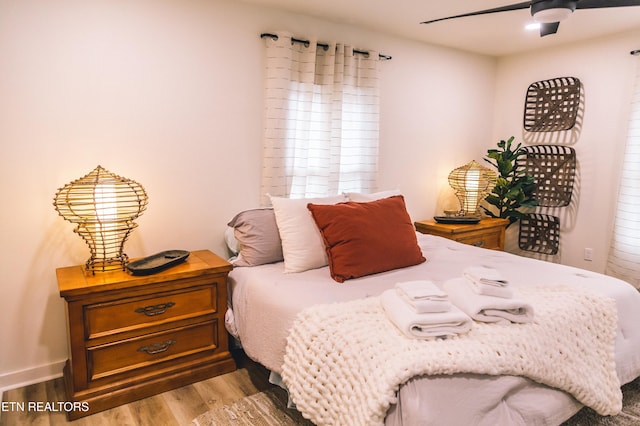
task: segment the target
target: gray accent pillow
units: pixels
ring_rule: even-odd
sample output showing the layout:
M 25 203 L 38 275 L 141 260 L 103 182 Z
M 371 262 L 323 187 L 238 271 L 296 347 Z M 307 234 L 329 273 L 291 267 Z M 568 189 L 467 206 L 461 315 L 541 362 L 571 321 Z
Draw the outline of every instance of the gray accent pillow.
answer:
M 235 239 L 238 241 L 239 251 L 237 258 L 231 262 L 236 266 L 256 266 L 269 263 L 283 261 L 282 245 L 278 228 L 276 222 L 274 210 L 270 208 L 256 209 L 243 211 L 237 214 L 228 224 L 234 231 Z

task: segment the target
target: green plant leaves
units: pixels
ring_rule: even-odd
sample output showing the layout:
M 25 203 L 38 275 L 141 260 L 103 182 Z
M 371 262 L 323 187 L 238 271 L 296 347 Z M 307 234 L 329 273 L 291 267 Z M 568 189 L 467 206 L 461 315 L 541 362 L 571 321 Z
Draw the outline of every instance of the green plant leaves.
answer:
M 499 149 L 489 149 L 485 160 L 498 170 L 499 175 L 490 194 L 485 197 L 486 202 L 497 209 L 497 213 L 489 209 L 482 207 L 486 214 L 491 217 L 508 218 L 511 224 L 526 215 L 517 209 L 523 207 L 532 207 L 537 205 L 537 201 L 531 197 L 536 185 L 533 177 L 526 174 L 526 170 L 517 167 L 517 158 L 525 153 L 519 142 L 513 150 L 512 145 L 514 139 L 513 135 L 509 139 L 500 141 L 497 145 Z

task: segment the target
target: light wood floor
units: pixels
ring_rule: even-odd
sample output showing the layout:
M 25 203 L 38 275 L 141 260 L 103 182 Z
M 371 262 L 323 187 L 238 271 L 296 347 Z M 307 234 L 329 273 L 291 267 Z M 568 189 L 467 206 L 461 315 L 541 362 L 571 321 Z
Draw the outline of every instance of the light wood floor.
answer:
M 0 425 L 6 426 L 39 425 L 62 425 L 66 424 L 94 426 L 104 425 L 133 426 L 188 426 L 192 419 L 205 412 L 264 390 L 272 386 L 268 381 L 268 371 L 258 364 L 250 360 L 241 351 L 233 353 L 239 368 L 234 372 L 209 379 L 102 412 L 71 422 L 67 421 L 64 412 L 33 412 L 14 410 L 0 412 Z M 12 402 L 49 401 L 53 402 L 66 401 L 64 390 L 63 379 L 61 378 L 4 392 L 3 403 Z

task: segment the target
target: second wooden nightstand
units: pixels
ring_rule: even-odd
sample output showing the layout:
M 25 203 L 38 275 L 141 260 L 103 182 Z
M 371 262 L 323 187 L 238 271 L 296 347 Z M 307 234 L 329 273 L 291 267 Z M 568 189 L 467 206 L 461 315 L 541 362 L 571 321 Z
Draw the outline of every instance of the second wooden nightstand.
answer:
M 440 236 L 463 243 L 479 247 L 497 250 L 504 250 L 505 229 L 510 220 L 502 219 L 487 218 L 481 220 L 476 224 L 444 224 L 438 223 L 434 220 L 415 221 L 416 230 L 422 233 Z
M 60 294 L 66 301 L 69 338 L 69 359 L 64 369 L 64 376 L 68 402 L 79 403 L 80 410 L 67 412 L 68 419 L 74 419 L 214 376 L 235 370 L 235 363 L 229 351 L 224 319 L 227 301 L 227 274 L 233 268 L 228 262 L 207 250 L 193 251 L 185 262 L 160 273 L 144 276 L 133 276 L 123 271 L 104 272 L 92 275 L 81 266 L 56 269 Z

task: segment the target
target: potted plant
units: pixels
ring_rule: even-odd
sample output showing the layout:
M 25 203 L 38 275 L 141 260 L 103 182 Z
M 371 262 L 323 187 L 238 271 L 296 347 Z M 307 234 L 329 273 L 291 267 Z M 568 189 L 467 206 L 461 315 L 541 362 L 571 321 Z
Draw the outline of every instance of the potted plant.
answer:
M 497 209 L 497 213 L 486 207 L 482 207 L 487 215 L 494 218 L 507 218 L 510 222 L 508 226 L 526 215 L 518 209 L 525 207 L 534 207 L 539 203 L 531 196 L 536 186 L 533 176 L 527 175 L 525 170 L 517 165 L 518 156 L 524 155 L 524 151 L 521 147 L 522 143 L 518 143 L 516 147 L 512 149 L 513 136 L 506 141 L 502 139 L 497 145 L 499 149 L 489 149 L 485 160 L 494 166 L 498 172 L 497 181 L 490 194 L 485 197 L 486 202 Z

